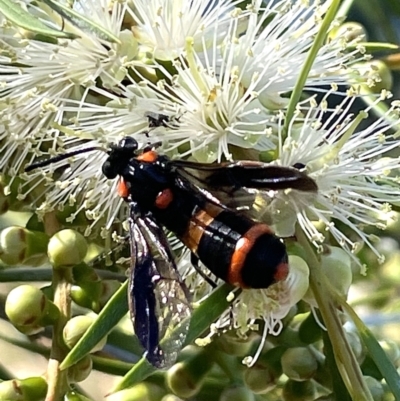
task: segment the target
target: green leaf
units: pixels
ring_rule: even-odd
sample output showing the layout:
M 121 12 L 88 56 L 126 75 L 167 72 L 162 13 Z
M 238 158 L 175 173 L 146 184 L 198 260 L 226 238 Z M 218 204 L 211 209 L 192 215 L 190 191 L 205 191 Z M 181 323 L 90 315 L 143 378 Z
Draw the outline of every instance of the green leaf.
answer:
M 340 304 L 350 316 L 358 331 L 361 339 L 368 350 L 369 355 L 382 375 L 397 401 L 400 401 L 400 377 L 396 370 L 396 369 L 389 359 L 372 333 L 358 316 L 351 306 L 346 302 L 340 298 L 338 300 Z
M 65 369 L 71 366 L 77 362 L 90 352 L 97 343 L 112 330 L 112 329 L 126 313 L 128 309 L 127 292 L 128 281 L 126 281 L 118 290 L 103 308 L 95 322 L 92 324 L 79 341 L 70 351 L 60 366 L 60 369 Z
M 296 82 L 295 86 L 291 95 L 287 110 L 284 128 L 284 135 L 286 136 L 298 102 L 299 102 L 305 83 L 320 49 L 324 43 L 328 31 L 331 24 L 335 18 L 337 12 L 340 4 L 340 0 L 332 0 L 326 13 L 317 35 L 316 36 L 313 44 L 309 51 L 303 67 Z
M 210 326 L 226 309 L 231 304 L 227 301 L 227 297 L 231 292 L 233 287 L 227 284 L 224 284 L 208 296 L 206 300 L 200 304 L 200 306 L 195 309 L 191 317 L 189 331 L 185 343 L 187 345 L 191 343 L 210 327 Z M 142 381 L 156 370 L 143 356 L 140 361 L 136 364 L 132 368 L 113 389 L 112 393 L 122 390 Z
M 332 388 L 335 400 L 347 401 L 351 401 L 350 395 L 343 381 L 339 371 L 337 367 L 334 355 L 331 341 L 327 332 L 323 331 L 322 333 L 324 348 L 324 353 L 326 357 L 326 367 L 328 368 L 331 379 Z
M 389 359 L 372 333 L 362 321 L 361 319 L 354 317 L 355 313 L 353 310 L 352 318 L 354 323 L 359 331 L 360 337 L 368 350 L 369 354 L 382 375 L 397 401 L 400 401 L 400 377 L 391 361 Z
M 383 42 L 360 42 L 353 46 L 351 45 L 346 48 L 350 50 L 351 50 L 357 47 L 364 47 L 367 51 L 369 53 L 380 52 L 389 50 L 393 50 L 395 51 L 399 49 L 399 46 L 395 44 L 391 43 Z
M 77 38 L 78 36 L 74 34 L 51 28 L 46 25 L 41 21 L 22 8 L 15 2 L 11 0 L 0 0 L 0 13 L 4 15 L 7 20 L 8 20 L 17 26 L 25 29 L 29 31 L 51 37 L 73 39 Z
M 63 17 L 69 21 L 75 26 L 79 28 L 83 31 L 92 33 L 99 38 L 103 39 L 112 43 L 121 43 L 118 37 L 108 30 L 107 30 L 102 26 L 87 18 L 78 12 L 67 6 L 57 1 L 51 0 L 41 0 L 46 4 L 52 9 Z

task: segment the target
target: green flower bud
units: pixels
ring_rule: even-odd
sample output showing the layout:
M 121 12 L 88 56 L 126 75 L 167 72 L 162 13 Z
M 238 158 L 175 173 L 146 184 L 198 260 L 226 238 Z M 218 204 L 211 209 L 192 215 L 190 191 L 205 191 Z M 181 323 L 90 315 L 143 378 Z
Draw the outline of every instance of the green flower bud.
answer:
M 305 347 L 294 347 L 286 350 L 282 356 L 281 360 L 283 373 L 287 375 L 291 379 L 297 381 L 303 381 L 308 380 L 312 378 L 316 372 L 318 368 L 318 364 L 316 359 L 309 349 Z
M 257 336 L 251 335 L 247 338 L 239 337 L 237 334 L 236 330 L 231 330 L 231 331 L 224 333 L 220 336 L 214 341 L 215 346 L 220 350 L 230 355 L 243 357 L 249 354 L 254 340 Z
M 98 286 L 94 285 L 93 291 L 91 290 L 90 285 L 87 285 L 83 288 L 79 286 L 73 285 L 71 289 L 71 298 L 76 304 L 81 306 L 92 310 L 97 313 L 100 309 L 100 305 L 98 299 L 93 299 L 99 293 Z
M 179 362 L 195 357 L 200 351 L 201 353 L 201 347 L 192 344 L 185 346 L 179 353 L 177 362 Z
M 390 69 L 383 60 L 373 60 L 371 61 L 366 61 L 354 64 L 353 68 L 357 70 L 360 76 L 361 93 L 366 92 L 368 95 L 371 91 L 375 93 L 380 94 L 382 90 L 391 90 L 393 83 L 393 77 Z
M 9 197 L 5 195 L 4 190 L 5 187 L 3 183 L 0 181 L 0 215 L 5 213 L 7 212 L 10 205 L 10 199 Z
M 84 237 L 76 231 L 68 229 L 66 229 L 56 233 L 56 234 L 51 237 L 48 246 L 48 255 L 50 262 L 55 268 L 72 266 L 81 263 L 85 256 L 87 251 L 87 243 Z
M 78 382 L 85 380 L 89 375 L 92 369 L 92 365 L 93 365 L 92 359 L 90 355 L 87 355 L 84 357 L 75 364 L 68 369 L 68 378 L 71 383 Z
M 355 22 L 346 22 L 331 30 L 328 35 L 328 39 L 341 38 L 345 39 L 348 42 L 359 38 L 366 42 L 367 38 L 367 32 L 364 26 L 359 23 Z
M 92 400 L 86 397 L 81 394 L 77 393 L 74 391 L 70 391 L 64 396 L 64 400 L 62 401 L 92 401 Z
M 22 227 L 13 226 L 4 229 L 0 233 L 0 258 L 5 264 L 12 265 L 26 263 L 31 258 L 40 256 L 42 260 L 46 250 L 49 239 L 45 234 L 38 232 L 30 231 Z
M 108 401 L 161 401 L 161 400 L 165 394 L 165 390 L 153 383 L 142 382 L 128 389 L 117 392 L 112 394 L 105 399 Z
M 161 401 L 182 401 L 182 399 L 173 394 L 166 394 L 166 395 L 162 397 Z
M 283 388 L 282 395 L 283 401 L 310 401 L 314 400 L 315 396 L 315 384 L 311 381 L 294 381 L 289 379 L 285 384 Z
M 96 319 L 90 316 L 84 315 L 80 315 L 72 318 L 67 322 L 63 330 L 63 337 L 64 341 L 68 348 L 72 349 L 85 333 L 91 325 Z M 107 341 L 107 337 L 105 337 L 90 351 L 93 353 L 101 350 L 105 345 Z
M 262 352 L 257 361 L 256 366 L 264 367 L 270 369 L 274 376 L 278 379 L 282 374 L 282 370 L 281 359 L 283 354 L 286 350 L 286 347 L 282 346 L 274 346 L 267 350 Z
M 339 293 L 347 297 L 348 291 L 352 282 L 351 259 L 347 252 L 338 247 L 327 247 L 325 252 L 321 256 L 321 268 L 328 282 L 337 289 Z M 310 288 L 309 288 L 303 299 L 312 305 L 317 306 Z
M 176 394 L 178 397 L 187 398 L 191 397 L 198 393 L 202 387 L 203 381 L 206 375 L 211 368 L 213 363 L 211 356 L 205 348 L 200 348 L 198 353 L 182 362 L 177 363 L 170 368 L 167 372 L 166 378 L 167 384 L 174 394 Z
M 363 346 L 360 338 L 357 332 L 350 331 L 349 332 L 345 332 L 345 335 L 350 346 L 357 360 L 360 364 L 362 363 L 365 357 L 365 354 Z
M 367 385 L 367 386 L 371 393 L 372 397 L 374 401 L 382 401 L 385 399 L 385 395 L 384 390 L 382 385 L 379 381 L 374 378 L 369 376 L 365 376 L 364 379 Z
M 225 388 L 219 398 L 219 401 L 254 401 L 255 397 L 253 393 L 247 388 L 242 386 L 233 386 L 231 387 Z
M 0 400 L 9 401 L 39 401 L 43 400 L 46 395 L 47 389 L 47 384 L 45 380 L 41 377 L 32 377 L 27 379 L 19 380 L 12 380 L 4 381 L 0 383 Z
M 23 285 L 14 289 L 8 294 L 6 302 L 5 309 L 7 315 L 14 326 L 23 333 L 31 335 L 41 331 L 42 326 L 53 323 L 59 316 L 59 310 L 38 288 L 28 285 Z
M 253 393 L 258 394 L 264 394 L 274 389 L 280 376 L 275 371 L 275 370 L 269 367 L 263 367 L 256 364 L 252 367 L 245 370 L 244 375 L 244 381 L 246 385 Z

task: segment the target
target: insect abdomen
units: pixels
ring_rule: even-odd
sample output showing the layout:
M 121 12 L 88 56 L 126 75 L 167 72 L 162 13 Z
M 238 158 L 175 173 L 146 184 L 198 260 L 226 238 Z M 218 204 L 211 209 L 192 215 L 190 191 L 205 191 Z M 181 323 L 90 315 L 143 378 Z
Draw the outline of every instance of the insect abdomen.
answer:
M 210 271 L 220 278 L 234 285 L 246 288 L 266 288 L 275 282 L 286 277 L 288 270 L 287 256 L 284 244 L 275 236 L 267 225 L 255 222 L 248 218 L 232 211 L 213 206 L 197 210 L 192 217 L 185 233 L 181 239 L 199 258 Z

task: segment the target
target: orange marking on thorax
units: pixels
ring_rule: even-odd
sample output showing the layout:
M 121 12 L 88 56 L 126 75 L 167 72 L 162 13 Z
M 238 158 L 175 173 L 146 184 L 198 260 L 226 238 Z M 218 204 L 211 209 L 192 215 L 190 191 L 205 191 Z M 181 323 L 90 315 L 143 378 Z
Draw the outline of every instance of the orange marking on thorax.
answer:
M 264 224 L 255 224 L 237 241 L 234 252 L 233 252 L 230 265 L 229 267 L 227 280 L 230 284 L 244 288 L 249 288 L 242 282 L 241 272 L 247 256 L 250 251 L 254 245 L 256 241 L 261 235 L 268 234 L 273 234 L 271 228 Z
M 172 192 L 169 188 L 165 188 L 167 189 L 162 190 L 157 196 L 155 200 L 155 206 L 160 209 L 166 209 L 170 204 L 173 200 L 174 197 Z
M 150 151 L 145 152 L 138 156 L 137 155 L 137 160 L 140 161 L 151 163 L 156 161 L 158 157 L 158 153 L 152 150 L 148 150 Z
M 121 177 L 118 184 L 117 191 L 118 195 L 123 198 L 127 198 L 129 195 L 129 190 L 124 179 Z

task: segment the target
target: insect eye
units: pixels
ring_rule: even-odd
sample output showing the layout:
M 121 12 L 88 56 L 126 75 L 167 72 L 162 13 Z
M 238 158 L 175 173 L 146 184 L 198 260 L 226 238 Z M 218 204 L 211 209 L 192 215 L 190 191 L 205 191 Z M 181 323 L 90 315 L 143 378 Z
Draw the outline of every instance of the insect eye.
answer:
M 102 168 L 102 172 L 107 179 L 114 179 L 118 174 L 114 168 L 113 167 L 112 162 L 111 164 L 108 160 L 104 162 Z
M 307 166 L 302 163 L 296 163 L 291 167 L 297 168 L 295 169 L 301 170 L 305 168 Z
M 121 150 L 122 149 L 128 153 L 131 153 L 137 150 L 138 148 L 138 143 L 134 138 L 127 136 L 128 137 L 124 137 L 119 143 L 118 146 Z

